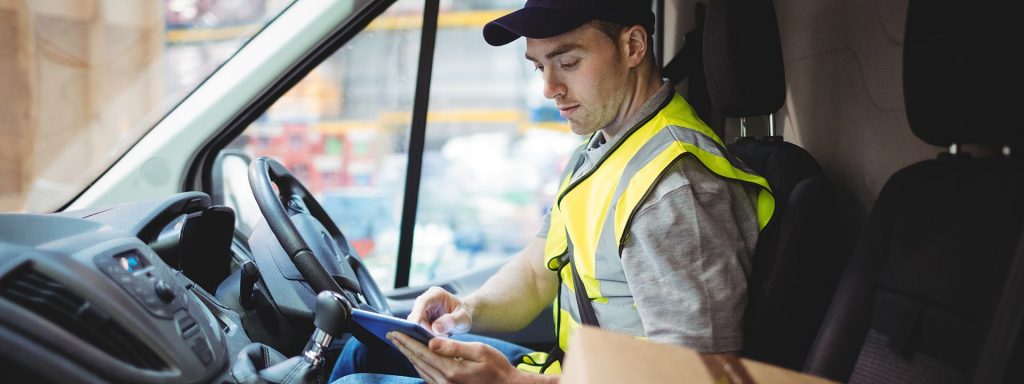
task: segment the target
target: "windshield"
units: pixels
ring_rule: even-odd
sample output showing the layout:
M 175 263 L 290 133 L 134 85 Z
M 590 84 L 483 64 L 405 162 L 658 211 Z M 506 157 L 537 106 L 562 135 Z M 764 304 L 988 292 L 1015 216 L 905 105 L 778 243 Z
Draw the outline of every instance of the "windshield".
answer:
M 290 4 L 292 0 L 165 0 L 135 1 L 101 0 L 89 2 L 45 1 L 0 2 L 0 88 L 2 124 L 0 134 L 0 212 L 50 212 L 58 210 L 90 184 L 166 114 L 264 26 Z

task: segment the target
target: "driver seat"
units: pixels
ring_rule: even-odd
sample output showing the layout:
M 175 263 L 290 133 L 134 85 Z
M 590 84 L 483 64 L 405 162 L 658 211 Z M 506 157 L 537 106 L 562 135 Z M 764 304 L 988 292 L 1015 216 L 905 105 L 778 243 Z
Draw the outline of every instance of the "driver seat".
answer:
M 752 260 L 753 268 L 748 281 L 748 301 L 744 316 L 744 356 L 795 370 L 800 370 L 828 307 L 831 296 L 849 253 L 838 246 L 837 213 L 833 187 L 812 155 L 802 148 L 786 141 L 780 135 L 761 138 L 745 137 L 727 146 L 729 152 L 767 180 L 776 199 L 775 216 L 760 234 Z M 726 117 L 741 118 L 770 115 L 778 111 L 785 101 L 786 87 L 780 39 L 772 0 L 712 0 L 707 7 L 703 33 L 703 67 L 712 106 Z

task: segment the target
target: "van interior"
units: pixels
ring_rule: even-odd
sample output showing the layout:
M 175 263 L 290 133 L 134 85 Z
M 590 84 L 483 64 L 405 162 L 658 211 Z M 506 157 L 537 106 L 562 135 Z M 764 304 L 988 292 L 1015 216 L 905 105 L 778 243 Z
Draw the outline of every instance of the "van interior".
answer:
M 330 370 L 341 343 L 351 337 L 374 343 L 369 331 L 346 319 L 352 307 L 405 318 L 418 294 L 435 285 L 461 296 L 480 286 L 537 231 L 572 146 L 581 143 L 541 96 L 520 41 L 502 49 L 484 45 L 482 24 L 522 6 L 519 0 L 435 0 L 155 1 L 126 6 L 105 0 L 79 2 L 0 0 L 1 105 L 0 233 L 0 366 L 7 382 L 232 383 L 245 368 L 273 383 L 272 365 L 309 364 Z M 725 142 L 730 153 L 770 182 L 777 212 L 758 240 L 748 284 L 743 357 L 839 382 L 1024 383 L 1024 345 L 1020 341 L 1024 304 L 1024 170 L 1018 154 L 1024 135 L 1008 112 L 1019 104 L 1019 59 L 1008 5 L 940 0 L 653 0 L 655 53 L 663 74 Z M 549 310 L 521 331 L 489 335 L 545 352 L 557 343 Z

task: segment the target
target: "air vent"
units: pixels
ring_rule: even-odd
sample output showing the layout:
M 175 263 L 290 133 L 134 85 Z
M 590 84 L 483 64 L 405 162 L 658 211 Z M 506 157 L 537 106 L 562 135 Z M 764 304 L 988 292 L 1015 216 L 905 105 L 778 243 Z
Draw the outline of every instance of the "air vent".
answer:
M 70 291 L 64 286 L 45 275 L 26 266 L 22 267 L 5 277 L 0 287 L 0 296 L 46 319 L 113 357 L 139 368 L 149 370 L 164 370 L 170 367 L 152 350 L 101 311 Z

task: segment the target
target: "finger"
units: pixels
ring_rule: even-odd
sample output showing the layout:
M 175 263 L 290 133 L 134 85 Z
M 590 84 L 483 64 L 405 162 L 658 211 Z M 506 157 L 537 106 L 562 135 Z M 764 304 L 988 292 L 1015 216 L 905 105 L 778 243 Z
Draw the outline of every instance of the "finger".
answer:
M 449 369 L 453 362 L 452 358 L 438 355 L 431 351 L 427 346 L 413 338 L 399 332 L 391 332 L 388 335 L 392 343 L 399 347 L 399 350 L 419 367 L 424 370 L 439 373 L 444 370 Z
M 430 313 L 438 310 L 435 307 L 439 306 L 444 307 L 444 296 L 448 292 L 436 286 L 430 288 L 415 299 L 413 308 L 407 317 L 408 321 L 420 324 L 429 330 L 434 316 Z M 447 314 L 447 309 L 445 308 L 441 311 Z
M 417 323 L 429 328 L 429 323 L 423 320 L 424 316 L 422 316 L 423 312 L 424 312 L 427 299 L 426 297 L 427 293 L 423 293 L 414 300 L 414 304 L 411 311 L 407 317 L 407 320 L 411 322 Z
M 481 353 L 480 349 L 481 343 L 472 343 L 462 342 L 450 339 L 440 338 L 435 338 L 430 340 L 427 349 L 434 354 L 446 358 L 455 358 L 473 361 L 477 361 L 481 360 Z
M 432 322 L 430 329 L 434 334 L 439 335 L 462 334 L 468 332 L 470 328 L 470 320 L 468 314 L 465 310 L 460 308 L 452 313 L 446 314 L 441 316 Z
M 437 383 L 441 383 L 439 376 L 433 376 L 438 373 L 433 374 L 420 368 L 417 365 L 413 364 L 413 367 L 416 371 L 419 377 L 424 380 L 425 383 L 432 384 Z
M 442 373 L 445 364 L 449 359 L 436 356 L 425 346 L 421 343 L 399 332 L 392 331 L 387 334 L 388 339 L 396 346 L 401 353 L 407 357 L 423 378 L 431 377 L 435 382 L 442 382 L 444 377 Z
M 413 365 L 414 368 L 420 378 L 424 380 L 425 383 L 430 384 L 437 383 L 437 381 L 435 380 L 417 367 L 417 366 Z

